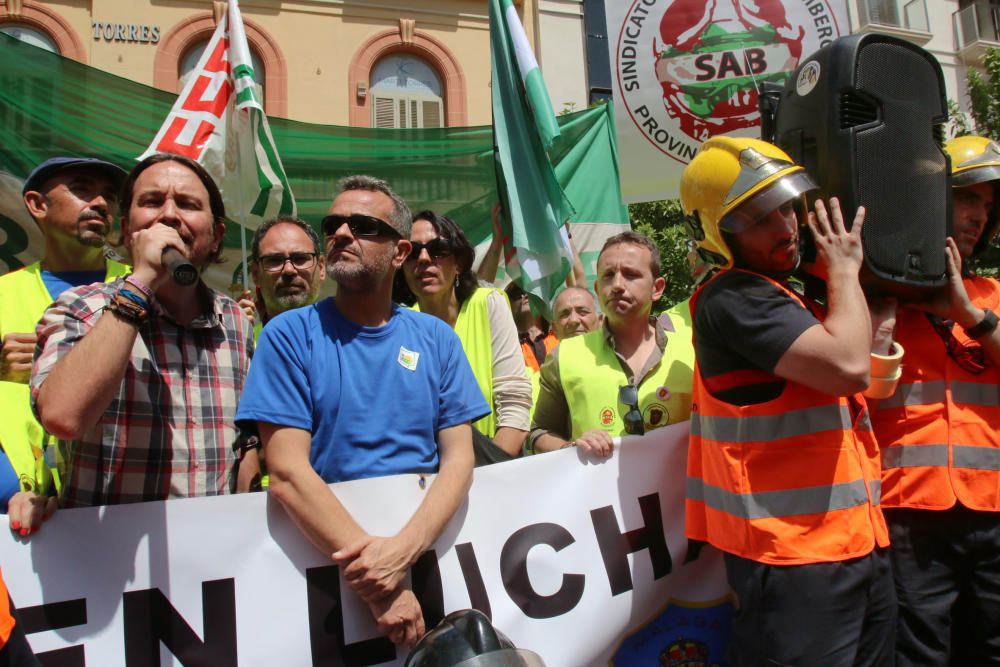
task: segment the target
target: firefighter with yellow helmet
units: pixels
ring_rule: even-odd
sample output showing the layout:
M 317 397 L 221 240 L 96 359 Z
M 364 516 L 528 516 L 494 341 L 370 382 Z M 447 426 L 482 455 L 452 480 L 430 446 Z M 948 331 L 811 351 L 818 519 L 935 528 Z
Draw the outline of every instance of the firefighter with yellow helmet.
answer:
M 893 544 L 890 550 L 900 607 L 897 665 L 1000 664 L 1000 393 L 1000 339 L 995 312 L 1000 312 L 1000 282 L 968 272 L 968 260 L 984 252 L 998 231 L 997 190 L 1000 183 L 1000 145 L 984 137 L 968 136 L 949 140 L 944 147 L 951 160 L 953 195 L 952 237 L 947 240 L 948 286 L 928 302 L 899 308 L 895 337 L 908 351 L 896 393 L 873 406 L 872 421 L 883 454 L 882 500 Z M 962 663 L 956 663 L 956 653 L 962 653 Z
M 896 600 L 888 558 L 888 533 L 879 504 L 880 469 L 878 449 L 870 427 L 864 396 L 876 360 L 874 391 L 892 391 L 893 359 L 872 358 L 872 319 L 858 279 L 863 260 L 860 232 L 865 212 L 860 208 L 848 231 L 836 199 L 818 203 L 808 219 L 829 291 L 826 308 L 799 294 L 787 280 L 799 264 L 799 233 L 806 214 L 804 195 L 817 186 L 781 149 L 760 140 L 718 136 L 706 141 L 681 176 L 681 200 L 699 256 L 721 268 L 691 299 L 696 357 L 687 483 L 686 528 L 689 539 L 709 543 L 724 552 L 727 576 L 738 600 L 729 658 L 732 665 L 792 664 L 887 665 L 892 662 Z M 879 351 L 890 352 L 893 309 L 878 317 Z

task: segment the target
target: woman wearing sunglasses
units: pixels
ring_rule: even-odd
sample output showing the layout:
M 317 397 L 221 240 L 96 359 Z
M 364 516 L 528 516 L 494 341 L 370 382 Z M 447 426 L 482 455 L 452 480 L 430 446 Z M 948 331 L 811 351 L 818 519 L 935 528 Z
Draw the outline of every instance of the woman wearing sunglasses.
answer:
M 413 249 L 403 265 L 403 281 L 397 276 L 397 301 L 409 304 L 448 323 L 458 334 L 480 388 L 493 410 L 491 414 L 473 424 L 510 456 L 519 456 L 528 431 L 531 402 L 531 385 L 527 376 L 514 321 L 504 293 L 498 289 L 479 285 L 472 269 L 474 250 L 459 226 L 448 217 L 423 210 L 414 217 L 410 239 Z

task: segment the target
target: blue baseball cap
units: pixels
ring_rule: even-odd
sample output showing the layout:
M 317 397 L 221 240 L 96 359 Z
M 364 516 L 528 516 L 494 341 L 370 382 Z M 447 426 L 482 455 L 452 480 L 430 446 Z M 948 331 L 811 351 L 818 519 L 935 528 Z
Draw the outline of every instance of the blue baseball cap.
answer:
M 29 191 L 37 191 L 48 178 L 63 170 L 75 167 L 85 167 L 102 171 L 111 179 L 116 189 L 120 188 L 123 181 L 127 174 L 125 170 L 115 164 L 95 158 L 67 157 L 54 157 L 46 160 L 34 168 L 25 181 L 22 190 L 22 196 Z

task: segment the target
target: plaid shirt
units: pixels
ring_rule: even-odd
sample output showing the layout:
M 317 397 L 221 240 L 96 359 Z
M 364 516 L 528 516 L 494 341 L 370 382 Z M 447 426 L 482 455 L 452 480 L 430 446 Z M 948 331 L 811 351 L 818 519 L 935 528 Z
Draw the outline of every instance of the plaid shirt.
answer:
M 234 416 L 253 350 L 252 328 L 248 319 L 233 299 L 204 287 L 198 296 L 207 302 L 203 313 L 187 326 L 180 326 L 165 314 L 154 314 L 139 329 L 120 387 L 102 417 L 79 440 L 59 441 L 60 451 L 65 462 L 61 493 L 62 506 L 104 505 L 226 493 L 234 456 L 231 445 L 236 435 Z M 37 328 L 38 338 L 31 381 L 32 408 L 36 411 L 37 392 L 57 362 L 94 327 L 123 281 L 117 280 L 111 283 L 90 285 L 68 290 L 45 312 Z

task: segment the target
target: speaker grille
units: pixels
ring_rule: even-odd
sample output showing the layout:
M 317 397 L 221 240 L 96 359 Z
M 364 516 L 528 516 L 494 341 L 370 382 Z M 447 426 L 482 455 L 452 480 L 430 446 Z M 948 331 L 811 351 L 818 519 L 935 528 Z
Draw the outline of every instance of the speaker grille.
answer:
M 895 275 L 902 279 L 945 275 L 943 251 L 948 205 L 946 158 L 941 150 L 941 124 L 945 119 L 945 110 L 941 108 L 940 85 L 936 69 L 921 52 L 896 44 L 876 41 L 863 45 L 858 53 L 856 64 L 857 88 L 863 99 L 876 99 L 882 121 L 870 128 L 858 128 L 855 133 L 858 202 L 869 210 L 864 229 L 864 245 L 868 261 L 882 273 Z M 860 117 L 852 103 L 852 119 Z
M 874 103 L 863 98 L 854 91 L 848 91 L 841 94 L 840 103 L 840 129 L 846 129 L 878 121 L 878 108 Z

